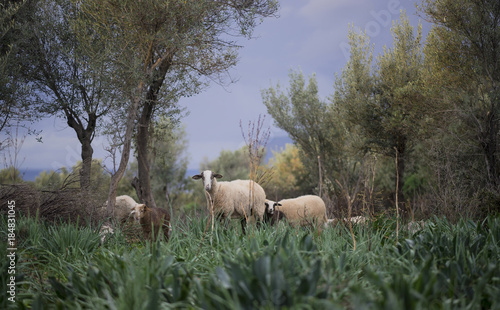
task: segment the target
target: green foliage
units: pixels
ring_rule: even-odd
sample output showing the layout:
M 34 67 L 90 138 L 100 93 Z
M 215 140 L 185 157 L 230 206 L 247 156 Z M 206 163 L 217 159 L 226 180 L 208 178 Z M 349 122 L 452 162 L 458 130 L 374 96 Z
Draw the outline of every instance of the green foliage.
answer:
M 62 185 L 66 179 L 69 175 L 68 170 L 64 167 L 60 169 L 60 173 L 53 170 L 49 171 L 42 171 L 35 179 L 34 185 L 37 189 L 54 190 L 61 188 Z
M 156 123 L 152 145 L 152 165 L 151 169 L 152 183 L 152 191 L 156 204 L 160 206 L 173 206 L 175 209 L 187 203 L 185 195 L 189 181 L 186 177 L 187 166 L 188 162 L 186 154 L 187 145 L 186 134 L 183 127 L 178 127 L 178 124 L 169 119 L 163 117 Z
M 332 184 L 339 169 L 337 164 L 341 148 L 339 144 L 343 143 L 342 130 L 338 125 L 334 114 L 329 108 L 327 103 L 319 97 L 317 81 L 314 75 L 310 77 L 307 84 L 304 75 L 300 72 L 289 71 L 290 87 L 284 92 L 279 84 L 275 87 L 271 87 L 262 91 L 262 97 L 269 113 L 274 119 L 276 125 L 287 132 L 296 145 L 300 147 L 302 163 L 307 167 L 311 184 L 318 184 L 318 155 L 324 166 L 324 170 L 328 172 L 324 177 L 329 178 Z
M 200 171 L 207 170 L 211 170 L 216 172 L 222 174 L 224 178 L 223 180 L 248 179 L 249 177 L 249 163 L 248 148 L 245 146 L 241 148 L 234 151 L 226 150 L 221 151 L 218 158 L 214 160 L 210 161 L 205 160 L 204 162 L 200 164 Z
M 40 116 L 30 110 L 30 99 L 32 85 L 23 85 L 20 75 L 22 71 L 19 61 L 16 57 L 18 50 L 17 43 L 22 40 L 22 31 L 26 26 L 36 11 L 33 4 L 34 1 L 3 1 L 0 7 L 0 39 L 1 43 L 0 50 L 0 105 L 3 107 L 0 110 L 0 132 L 4 132 L 4 129 L 11 127 L 15 122 L 31 120 L 37 120 Z
M 79 260 L 84 259 L 86 255 L 91 254 L 96 250 L 100 242 L 100 237 L 90 227 L 86 227 L 77 229 L 74 225 L 66 223 L 63 223 L 47 227 L 47 230 L 43 237 L 39 240 L 39 245 L 45 252 L 47 261 L 54 259 L 62 259 L 71 262 L 78 259 Z M 39 259 L 43 259 L 40 256 Z
M 65 167 L 63 167 L 57 171 L 52 170 L 48 171 L 42 171 L 35 179 L 35 188 L 43 190 L 57 190 L 63 187 L 74 188 L 80 188 L 80 172 L 82 165 L 80 160 L 71 168 L 71 172 Z M 91 189 L 97 189 L 109 185 L 110 176 L 104 171 L 101 160 L 93 159 L 90 173 Z
M 212 235 L 206 228 L 206 219 L 191 217 L 184 221 L 173 221 L 173 234 L 168 244 L 162 243 L 128 244 L 117 234 L 99 246 L 100 235 L 91 228 L 77 228 L 68 224 L 52 226 L 30 218 L 19 217 L 18 222 L 22 237 L 18 245 L 17 274 L 17 301 L 19 307 L 45 308 L 121 308 L 150 309 L 163 308 L 246 309 L 302 308 L 323 309 L 360 308 L 385 309 L 500 308 L 500 297 L 498 271 L 500 267 L 500 218 L 490 217 L 481 223 L 463 219 L 455 224 L 436 218 L 426 222 L 424 227 L 417 231 L 408 231 L 404 228 L 396 235 L 394 219 L 379 219 L 372 224 L 354 226 L 357 243 L 356 251 L 352 250 L 352 240 L 348 228 L 343 225 L 327 228 L 320 234 L 287 226 L 251 228 L 246 237 L 232 231 L 239 225 L 225 227 L 217 223 Z M 6 220 L 0 222 L 0 231 L 5 232 Z M 6 273 L 1 273 L 3 286 Z
M 367 271 L 367 275 L 370 282 L 381 290 L 382 295 L 375 300 L 376 308 L 383 309 L 395 308 L 416 309 L 440 309 L 444 307 L 472 307 L 497 309 L 500 305 L 500 300 L 497 295 L 500 291 L 497 286 L 500 281 L 497 276 L 498 263 L 490 260 L 499 254 L 498 231 L 498 218 L 490 218 L 482 223 L 475 223 L 469 220 L 463 220 L 455 226 L 449 227 L 447 222 L 436 219 L 434 223 L 427 223 L 428 227 L 411 238 L 400 242 L 392 250 L 396 256 L 400 255 L 400 261 L 411 262 L 410 266 L 395 263 L 393 273 L 388 274 L 372 269 Z
M 271 174 L 271 179 L 264 185 L 264 189 L 267 194 L 269 199 L 277 200 L 292 197 L 296 197 L 307 194 L 311 192 L 311 185 L 307 182 L 308 178 L 308 173 L 299 156 L 299 149 L 294 145 L 290 144 L 286 144 L 285 148 L 278 152 L 273 152 L 273 156 L 270 160 L 268 165 L 265 169 L 269 170 Z
M 333 305 L 327 300 L 329 285 L 320 285 L 322 264 L 321 260 L 317 255 L 317 249 L 310 235 L 304 235 L 300 241 L 286 233 L 271 242 L 277 247 L 267 247 L 263 254 L 256 251 L 258 247 L 254 242 L 250 244 L 250 252 L 240 252 L 233 258 L 224 260 L 224 266 L 216 268 L 215 273 L 203 289 L 203 307 L 218 309 L 252 309 L 257 308 L 296 307 L 300 308 L 308 306 L 314 308 L 325 308 Z M 259 253 L 254 256 L 250 253 Z M 224 299 L 216 297 L 225 297 Z
M 192 283 L 192 277 L 172 256 L 160 257 L 158 252 L 154 250 L 152 254 L 146 256 L 138 248 L 121 256 L 106 250 L 96 254 L 92 265 L 82 273 L 77 270 L 70 272 L 67 283 L 62 283 L 55 278 L 49 278 L 50 283 L 59 300 L 66 305 L 81 306 L 91 308 L 102 308 L 106 307 L 119 308 L 148 309 L 158 309 L 161 305 L 166 306 L 170 309 L 187 306 L 189 294 Z M 117 288 L 116 284 L 121 284 Z M 42 304 L 48 302 L 44 300 Z
M 439 196 L 460 196 L 453 204 L 458 210 L 461 201 L 474 199 L 485 187 L 499 197 L 500 168 L 498 136 L 500 132 L 500 101 L 498 65 L 500 58 L 498 51 L 500 44 L 500 29 L 499 25 L 500 7 L 496 1 L 474 1 L 468 0 L 452 1 L 446 0 L 434 1 L 422 0 L 419 9 L 434 25 L 428 36 L 424 51 L 425 57 L 425 80 L 427 97 L 437 119 L 435 137 L 429 144 L 431 160 L 436 163 L 433 168 L 438 176 L 446 176 L 436 180 Z M 475 205 L 472 209 L 481 208 Z M 460 188 L 456 192 L 452 188 Z
M 23 182 L 23 179 L 20 171 L 16 168 L 11 166 L 11 167 L 0 170 L 0 184 L 18 184 Z
M 395 22 L 391 31 L 393 35 L 393 49 L 384 48 L 384 52 L 376 60 L 376 64 L 372 68 L 372 51 L 366 34 L 358 34 L 351 28 L 349 36 L 351 48 L 351 56 L 340 77 L 337 75 L 336 88 L 334 98 L 335 108 L 345 121 L 345 127 L 351 129 L 354 136 L 358 136 L 358 142 L 351 145 L 356 149 L 386 156 L 396 159 L 396 164 L 394 181 L 400 200 L 404 201 L 403 180 L 405 180 L 405 166 L 418 140 L 424 137 L 425 130 L 421 124 L 426 115 L 426 108 L 422 94 L 422 83 L 421 74 L 423 62 L 422 47 L 422 26 L 418 26 L 415 33 L 406 14 L 402 11 L 400 21 Z

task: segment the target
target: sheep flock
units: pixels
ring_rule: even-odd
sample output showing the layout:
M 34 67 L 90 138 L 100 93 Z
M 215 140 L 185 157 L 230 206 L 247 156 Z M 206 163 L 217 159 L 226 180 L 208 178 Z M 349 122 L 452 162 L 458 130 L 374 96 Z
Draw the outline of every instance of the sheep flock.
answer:
M 266 199 L 265 191 L 260 185 L 252 180 L 216 181 L 224 176 L 209 170 L 205 170 L 199 174 L 193 175 L 192 179 L 202 181 L 206 199 L 208 212 L 215 218 L 226 224 L 228 219 L 239 219 L 241 224 L 243 234 L 246 234 L 246 223 L 255 223 L 258 227 L 263 221 L 272 226 L 280 222 L 287 223 L 294 227 L 316 227 L 320 232 L 322 228 L 339 222 L 339 220 L 327 218 L 326 207 L 321 197 L 314 195 L 308 195 L 276 201 Z M 171 229 L 170 222 L 170 214 L 166 209 L 149 207 L 144 204 L 138 204 L 131 196 L 123 195 L 117 197 L 112 219 L 117 223 L 123 223 L 134 220 L 141 225 L 146 239 L 155 241 L 161 227 L 163 228 L 164 240 L 168 241 Z M 101 230 L 102 235 L 112 234 L 113 230 L 106 223 Z M 364 217 L 357 217 L 349 219 L 355 223 L 364 223 Z M 107 203 L 100 208 L 104 210 Z

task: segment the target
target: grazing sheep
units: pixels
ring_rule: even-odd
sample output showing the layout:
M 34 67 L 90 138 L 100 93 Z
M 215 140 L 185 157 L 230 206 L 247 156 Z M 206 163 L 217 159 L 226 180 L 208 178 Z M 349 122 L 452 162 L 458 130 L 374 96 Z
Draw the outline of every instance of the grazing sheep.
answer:
M 340 222 L 347 224 L 349 220 L 348 218 L 344 218 L 338 219 L 340 218 L 334 218 L 332 219 L 328 219 L 326 223 L 325 222 L 325 227 L 331 226 L 335 226 L 336 225 Z M 350 218 L 351 223 L 356 224 L 364 224 L 366 221 L 366 217 L 362 216 L 356 216 Z
M 107 222 L 102 225 L 99 231 L 99 235 L 101 236 L 101 242 L 99 243 L 103 244 L 109 235 L 110 235 L 114 234 L 114 230 L 110 222 Z
M 206 171 L 192 177 L 194 180 L 202 179 L 205 190 L 211 200 L 207 202 L 207 206 L 210 212 L 210 207 L 212 204 L 215 214 L 223 221 L 228 218 L 241 219 L 241 224 L 244 235 L 247 218 L 254 216 L 258 221 L 262 221 L 265 207 L 264 203 L 265 199 L 265 193 L 262 187 L 254 181 L 248 180 L 236 180 L 228 182 L 217 182 L 216 179 L 224 177 L 207 169 Z M 253 194 L 251 198 L 251 191 Z
M 410 221 L 406 226 L 407 229 L 409 233 L 413 234 L 421 230 L 425 227 L 425 222 L 423 221 Z
M 282 211 L 276 210 L 275 211 L 275 206 L 276 202 L 269 200 L 266 199 L 265 204 L 264 222 L 269 223 L 272 227 L 276 223 L 287 219 L 285 215 Z
M 134 219 L 130 216 L 131 212 L 138 203 L 131 197 L 127 195 L 122 195 L 117 197 L 116 198 L 115 207 L 113 217 L 117 222 L 122 223 L 133 220 Z M 101 207 L 101 213 L 105 215 L 108 201 Z
M 352 223 L 357 224 L 364 224 L 366 222 L 366 218 L 363 216 L 354 216 L 356 217 L 351 217 L 350 220 Z
M 134 215 L 135 222 L 139 222 L 142 227 L 143 232 L 146 239 L 152 241 L 151 233 L 153 229 L 153 233 L 154 241 L 156 241 L 158 237 L 160 227 L 162 227 L 164 236 L 165 238 L 165 242 L 168 242 L 170 233 L 170 216 L 169 212 L 165 209 L 160 208 L 148 207 L 144 204 L 137 204 L 132 212 L 130 213 Z
M 306 195 L 295 198 L 282 200 L 274 204 L 274 209 L 283 212 L 288 221 L 295 225 L 306 226 L 313 223 L 322 227 L 327 221 L 325 202 L 318 196 L 312 195 Z

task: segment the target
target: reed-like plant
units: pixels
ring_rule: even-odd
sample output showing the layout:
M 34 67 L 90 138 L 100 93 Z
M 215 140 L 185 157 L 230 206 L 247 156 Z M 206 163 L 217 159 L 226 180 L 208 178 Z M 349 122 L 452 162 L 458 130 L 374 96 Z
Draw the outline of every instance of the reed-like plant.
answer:
M 500 218 L 491 217 L 482 222 L 463 220 L 453 225 L 445 219 L 434 218 L 424 223 L 423 228 L 412 232 L 401 227 L 397 238 L 395 219 L 377 219 L 362 225 L 353 225 L 352 232 L 357 240 L 355 251 L 350 229 L 342 224 L 324 229 L 320 234 L 308 229 L 291 227 L 287 225 L 250 227 L 248 235 L 239 234 L 239 225 L 215 223 L 213 232 L 205 230 L 208 219 L 188 215 L 183 221 L 172 220 L 173 231 L 169 242 L 128 242 L 115 228 L 115 234 L 101 244 L 97 229 L 81 228 L 67 224 L 54 225 L 20 218 L 18 223 L 23 230 L 17 261 L 18 297 L 16 308 L 99 308 L 168 309 L 172 308 L 207 309 L 274 309 L 279 307 L 322 309 L 362 308 L 379 309 L 438 309 L 447 308 L 500 309 Z M 2 220 L 0 226 L 3 236 L 7 224 Z M 0 278 L 4 283 L 6 272 Z

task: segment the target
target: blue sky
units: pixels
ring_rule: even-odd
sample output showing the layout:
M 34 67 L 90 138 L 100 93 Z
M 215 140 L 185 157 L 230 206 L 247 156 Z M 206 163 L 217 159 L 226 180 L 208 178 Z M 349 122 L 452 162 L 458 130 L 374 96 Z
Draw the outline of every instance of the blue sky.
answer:
M 240 127 L 240 120 L 246 129 L 249 121 L 257 121 L 259 115 L 266 115 L 266 126 L 271 128 L 271 138 L 286 136 L 286 133 L 275 127 L 262 102 L 261 90 L 280 83 L 282 87 L 287 87 L 289 70 L 301 70 L 306 77 L 315 74 L 319 87 L 320 95 L 324 98 L 334 93 L 333 85 L 336 73 L 340 74 L 342 68 L 348 60 L 347 34 L 350 24 L 365 31 L 369 35 L 371 44 L 375 44 L 375 56 L 382 52 L 384 45 L 392 47 L 392 38 L 390 30 L 393 20 L 399 19 L 400 10 L 404 9 L 409 17 L 412 25 L 416 27 L 420 19 L 416 14 L 415 2 L 406 0 L 282 0 L 279 17 L 266 19 L 254 31 L 254 39 L 237 41 L 243 48 L 239 51 L 239 64 L 230 71 L 231 76 L 238 81 L 226 87 L 213 84 L 203 93 L 189 98 L 181 99 L 180 105 L 189 111 L 189 115 L 181 120 L 186 129 L 189 144 L 187 152 L 190 169 L 197 169 L 204 158 L 215 159 L 222 150 L 234 150 L 244 145 Z M 32 125 L 35 129 L 42 130 L 42 143 L 37 142 L 33 136 L 27 136 L 18 155 L 18 165 L 22 170 L 41 169 L 57 169 L 63 166 L 72 167 L 80 157 L 80 145 L 73 130 L 62 119 L 49 118 Z M 93 143 L 95 158 L 106 158 L 104 148 L 108 143 L 105 137 L 96 137 Z M 424 37 L 430 26 L 423 21 Z M 9 162 L 8 153 L 0 155 Z

